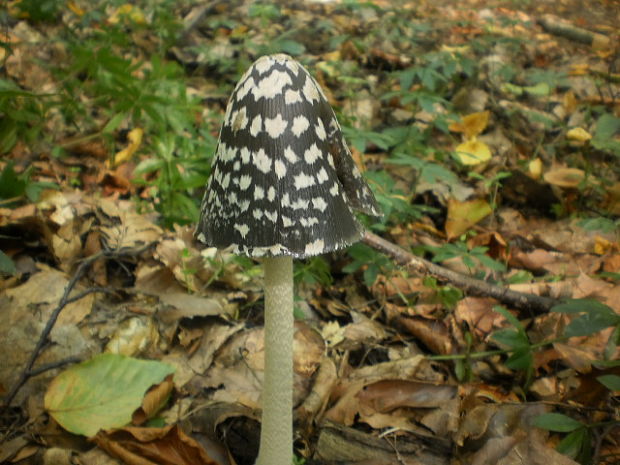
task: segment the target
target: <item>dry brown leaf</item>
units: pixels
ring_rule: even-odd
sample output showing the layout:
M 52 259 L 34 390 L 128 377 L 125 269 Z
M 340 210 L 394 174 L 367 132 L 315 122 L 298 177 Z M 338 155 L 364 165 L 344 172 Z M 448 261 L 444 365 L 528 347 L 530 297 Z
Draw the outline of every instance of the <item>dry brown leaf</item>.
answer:
M 489 335 L 491 332 L 500 328 L 504 325 L 505 319 L 500 313 L 493 310 L 493 307 L 499 303 L 495 299 L 482 297 L 466 297 L 458 302 L 454 311 L 455 320 L 459 323 L 466 322 L 469 329 L 473 331 L 478 338 L 482 339 Z
M 117 327 L 104 349 L 105 352 L 113 353 L 128 356 L 138 356 L 151 348 L 156 347 L 159 341 L 159 334 L 157 325 L 153 318 L 149 317 L 133 317 L 125 320 Z
M 137 426 L 145 423 L 149 419 L 154 417 L 158 413 L 159 413 L 168 400 L 174 387 L 173 379 L 173 375 L 168 375 L 163 381 L 152 387 L 146 392 L 141 407 L 134 412 L 132 416 L 132 424 Z
M 593 362 L 598 359 L 597 355 L 591 347 L 589 348 L 582 345 L 565 344 L 561 343 L 555 343 L 554 346 L 555 350 L 560 354 L 564 363 L 578 372 L 582 373 L 586 373 L 590 371 Z
M 32 275 L 28 281 L 14 288 L 5 290 L 0 296 L 0 353 L 5 354 L 0 367 L 0 378 L 5 386 L 11 386 L 25 365 L 43 328 L 47 323 L 52 311 L 57 305 L 68 283 L 68 279 L 64 273 L 39 264 L 39 272 Z M 89 294 L 83 298 L 67 305 L 61 312 L 57 322 L 51 333 L 52 344 L 39 356 L 38 363 L 51 363 L 65 358 L 78 356 L 87 357 L 93 349 L 93 341 L 86 338 L 76 326 L 92 311 L 95 294 Z M 34 394 L 33 392 L 44 392 L 49 381 L 54 375 L 54 371 L 48 371 L 32 380 L 18 392 L 16 403 Z M 72 295 L 83 290 L 78 285 Z
M 367 415 L 372 412 L 387 413 L 400 407 L 421 408 L 439 407 L 443 404 L 456 396 L 456 387 L 449 385 L 439 385 L 407 380 L 383 380 L 374 383 L 368 384 L 357 395 L 360 411 Z
M 99 432 L 94 439 L 95 443 L 110 454 L 120 459 L 128 465 L 220 465 L 211 458 L 198 442 L 185 434 L 178 425 L 161 428 L 151 428 L 129 427 L 109 432 Z
M 305 399 L 302 404 L 298 409 L 299 414 L 306 424 L 310 424 L 315 421 L 318 422 L 328 404 L 332 390 L 337 381 L 336 367 L 334 361 L 327 356 L 323 356 L 310 392 Z
M 434 354 L 450 354 L 454 352 L 455 345 L 446 322 L 434 319 L 429 319 L 421 317 L 402 317 L 397 319 L 398 324 L 403 326 L 407 331 L 418 339 Z

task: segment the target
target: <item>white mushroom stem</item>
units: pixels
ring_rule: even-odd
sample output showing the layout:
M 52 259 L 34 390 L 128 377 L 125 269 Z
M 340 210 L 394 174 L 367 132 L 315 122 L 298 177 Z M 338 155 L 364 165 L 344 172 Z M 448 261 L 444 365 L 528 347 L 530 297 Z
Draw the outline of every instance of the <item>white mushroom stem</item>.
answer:
M 293 340 L 294 328 L 293 305 L 293 274 L 292 257 L 288 256 L 264 258 L 265 312 L 265 368 L 262 398 L 262 421 L 259 453 L 256 465 L 288 465 L 292 464 L 293 450 L 292 406 L 293 392 Z

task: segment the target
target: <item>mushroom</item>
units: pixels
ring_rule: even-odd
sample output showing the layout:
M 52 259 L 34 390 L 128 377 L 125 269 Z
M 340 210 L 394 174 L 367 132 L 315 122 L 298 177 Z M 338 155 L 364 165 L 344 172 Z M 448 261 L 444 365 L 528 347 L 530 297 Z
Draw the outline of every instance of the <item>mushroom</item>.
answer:
M 318 84 L 301 64 L 284 54 L 259 57 L 239 80 L 229 100 L 220 134 L 214 163 L 201 208 L 201 216 L 196 232 L 197 239 L 210 246 L 262 259 L 264 267 L 265 313 L 265 367 L 262 400 L 262 425 L 257 465 L 291 465 L 293 450 L 292 438 L 293 334 L 293 257 L 307 257 L 341 249 L 359 240 L 364 230 L 351 211 L 356 210 L 375 216 L 380 216 L 377 202 L 353 160 L 333 111 Z

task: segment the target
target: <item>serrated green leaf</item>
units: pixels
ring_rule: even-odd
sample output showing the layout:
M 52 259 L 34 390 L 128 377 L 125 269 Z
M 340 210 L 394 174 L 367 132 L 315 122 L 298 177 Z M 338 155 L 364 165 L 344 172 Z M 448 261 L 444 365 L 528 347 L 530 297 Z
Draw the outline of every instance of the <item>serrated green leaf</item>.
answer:
M 121 427 L 129 423 L 135 410 L 140 407 L 145 393 L 150 387 L 160 382 L 175 371 L 172 367 L 161 362 L 142 360 L 115 354 L 106 353 L 96 356 L 92 359 L 74 366 L 57 376 L 49 386 L 44 399 L 45 407 L 58 423 L 70 432 L 87 436 L 93 436 L 101 429 Z
M 551 431 L 560 432 L 569 432 L 574 431 L 584 426 L 584 424 L 566 415 L 557 413 L 545 413 L 535 418 L 533 424 L 537 427 Z

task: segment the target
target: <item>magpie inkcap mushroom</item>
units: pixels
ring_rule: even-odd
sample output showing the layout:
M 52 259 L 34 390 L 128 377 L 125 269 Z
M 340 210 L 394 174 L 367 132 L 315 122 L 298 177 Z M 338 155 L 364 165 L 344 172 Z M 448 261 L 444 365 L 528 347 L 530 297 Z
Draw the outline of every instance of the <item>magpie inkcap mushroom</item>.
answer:
M 214 164 L 202 205 L 196 236 L 201 242 L 220 249 L 231 248 L 234 253 L 263 258 L 265 274 L 265 369 L 262 399 L 262 427 L 257 465 L 290 465 L 292 458 L 293 312 L 293 286 L 292 257 L 307 257 L 341 249 L 360 239 L 364 230 L 353 214 L 354 209 L 375 216 L 380 215 L 376 200 L 353 160 L 333 111 L 318 84 L 298 62 L 283 54 L 260 57 L 240 79 L 229 100 L 219 138 Z
M 359 240 L 363 230 L 351 211 L 356 210 L 372 215 L 380 215 L 379 208 L 373 195 L 352 158 L 335 115 L 324 94 L 312 76 L 296 61 L 284 54 L 260 57 L 242 77 L 230 97 L 221 131 L 212 173 L 203 202 L 197 236 L 203 243 L 220 248 L 232 247 L 233 252 L 253 257 L 287 255 L 303 257 L 321 254 L 343 248 Z

